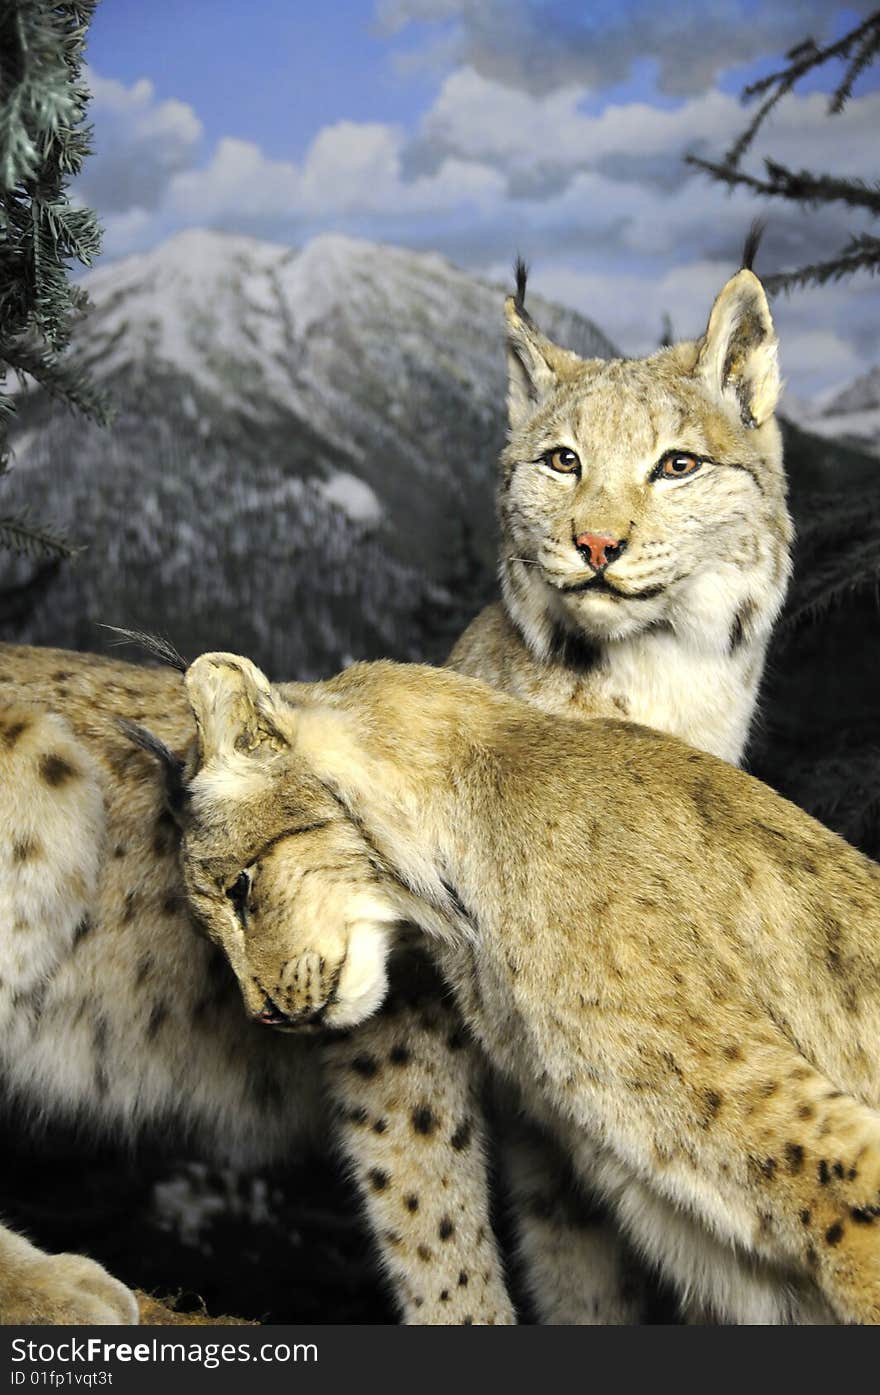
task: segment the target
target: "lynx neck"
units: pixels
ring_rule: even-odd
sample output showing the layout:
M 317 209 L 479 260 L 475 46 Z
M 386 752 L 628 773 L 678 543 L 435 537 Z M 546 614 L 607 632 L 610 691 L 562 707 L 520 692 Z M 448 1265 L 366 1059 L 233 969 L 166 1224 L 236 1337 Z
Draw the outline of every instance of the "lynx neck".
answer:
M 501 604 L 487 608 L 466 631 L 450 656 L 449 666 L 485 681 L 552 714 L 582 719 L 609 717 L 641 723 L 669 733 L 735 764 L 741 760 L 755 709 L 767 638 L 763 632 L 744 641 L 731 653 L 728 647 L 693 643 L 668 629 L 654 629 L 626 639 L 592 643 L 575 635 L 565 640 L 548 660 L 536 656 Z
M 584 683 L 585 715 L 617 715 L 667 732 L 735 764 L 743 757 L 756 704 L 763 665 L 765 644 L 757 639 L 733 655 L 706 652 L 688 648 L 672 632 L 658 631 L 603 645 L 593 677 Z

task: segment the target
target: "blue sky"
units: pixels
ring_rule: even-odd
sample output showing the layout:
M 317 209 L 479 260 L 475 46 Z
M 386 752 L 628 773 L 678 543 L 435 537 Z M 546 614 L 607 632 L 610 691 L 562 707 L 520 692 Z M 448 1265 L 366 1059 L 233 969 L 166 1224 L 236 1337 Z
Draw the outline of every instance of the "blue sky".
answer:
M 713 295 L 733 267 L 745 228 L 756 211 L 768 216 L 763 271 L 830 254 L 857 226 L 841 209 L 813 215 L 718 189 L 683 166 L 687 148 L 720 155 L 745 119 L 737 97 L 746 82 L 778 65 L 786 49 L 808 33 L 826 41 L 855 24 L 871 5 L 844 9 L 821 0 L 626 0 L 615 5 L 553 0 L 337 0 L 330 4 L 225 0 L 102 0 L 88 42 L 96 146 L 77 191 L 103 216 L 106 258 L 148 249 L 184 226 L 208 226 L 298 244 L 327 230 L 439 251 L 473 272 L 504 280 L 517 250 L 530 258 L 534 287 L 591 315 L 629 353 L 654 344 L 664 310 L 681 333 L 700 332 Z M 880 357 L 880 318 L 874 285 L 845 285 L 779 302 L 777 313 L 789 380 L 803 396 L 848 380 Z M 778 110 L 760 148 L 795 166 L 812 163 L 875 179 L 880 109 L 880 67 L 865 75 L 844 117 L 827 119 L 822 96 L 834 74 L 815 80 Z
M 227 134 L 258 142 L 271 157 L 300 159 L 317 130 L 338 120 L 414 123 L 437 89 L 437 76 L 429 72 L 402 77 L 391 60 L 391 43 L 379 33 L 372 5 L 361 0 L 334 0 L 328 4 L 293 4 L 288 0 L 260 0 L 250 8 L 235 0 L 102 0 L 93 23 L 88 48 L 88 60 L 99 72 L 131 84 L 148 75 L 160 100 L 178 98 L 191 104 L 204 124 L 207 145 Z

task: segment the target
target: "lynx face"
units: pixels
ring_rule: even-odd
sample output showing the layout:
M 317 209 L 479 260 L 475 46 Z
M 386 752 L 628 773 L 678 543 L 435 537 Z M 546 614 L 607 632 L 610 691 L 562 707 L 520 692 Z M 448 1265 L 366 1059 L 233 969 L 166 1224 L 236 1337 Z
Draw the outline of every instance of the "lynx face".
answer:
M 780 604 L 788 575 L 787 546 L 790 536 L 779 433 L 772 415 L 778 389 L 775 339 L 763 292 L 752 272 L 742 271 L 721 291 L 703 341 L 673 347 L 641 361 L 584 361 L 544 339 L 515 299 L 507 302 L 510 358 L 510 440 L 502 458 L 500 505 L 503 535 L 501 575 L 509 610 L 538 654 L 550 654 L 560 635 L 573 632 L 597 641 L 621 638 L 663 625 L 706 645 L 728 645 L 754 622 L 754 594 L 771 622 L 778 606 L 764 600 L 775 591 Z
M 196 661 L 185 680 L 199 729 L 199 767 L 188 783 L 182 826 L 183 872 L 190 908 L 207 935 L 222 948 L 237 977 L 247 1010 L 255 1021 L 284 1030 L 321 1027 L 348 1028 L 367 1018 L 381 1003 L 387 992 L 386 962 L 396 913 L 382 892 L 381 878 L 356 828 L 343 814 L 338 803 L 303 767 L 296 750 L 296 712 L 273 693 L 265 677 L 246 660 L 215 654 Z

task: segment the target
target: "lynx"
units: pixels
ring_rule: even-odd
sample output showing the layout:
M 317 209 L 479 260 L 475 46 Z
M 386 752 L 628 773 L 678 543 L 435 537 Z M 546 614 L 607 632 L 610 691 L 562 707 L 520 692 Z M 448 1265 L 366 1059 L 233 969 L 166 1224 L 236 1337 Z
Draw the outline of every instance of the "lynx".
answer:
M 345 1019 L 367 999 L 383 997 L 394 924 L 416 924 L 433 945 L 466 1023 L 499 1073 L 512 1079 L 610 1205 L 625 1232 L 679 1290 L 722 1321 L 755 1321 L 780 1294 L 800 1321 L 880 1322 L 880 868 L 749 775 L 649 728 L 605 719 L 584 724 L 548 715 L 456 673 L 384 662 L 358 665 L 326 683 L 287 686 L 282 697 L 247 659 L 215 653 L 195 661 L 185 678 L 199 733 L 198 757 L 181 799 L 184 877 L 193 912 L 233 967 L 249 1017 L 285 1028 L 324 1017 Z M 374 1183 L 406 1205 L 396 1167 L 393 1160 Z M 433 1246 L 441 1249 L 461 1221 L 451 1206 L 439 1223 Z M 388 1099 L 395 1093 L 393 1057 L 375 1064 Z M 428 1135 L 438 1122 L 426 1097 L 415 1127 Z M 469 1292 L 476 1276 L 472 1259 L 461 1280 Z M 597 803 L 595 790 L 614 789 L 613 803 Z
M 791 537 L 780 435 L 774 416 L 779 389 L 777 343 L 763 289 L 751 270 L 759 230 L 751 230 L 742 267 L 717 297 L 703 340 L 667 348 L 644 361 L 583 361 L 543 337 L 525 310 L 526 268 L 517 268 L 517 295 L 508 299 L 509 435 L 499 482 L 502 602 L 485 610 L 461 637 L 449 665 L 563 718 L 626 717 L 667 732 L 737 764 L 742 759 L 757 701 L 766 647 L 789 581 Z M 572 1187 L 566 1167 L 534 1130 L 524 1139 L 508 1130 L 504 1144 L 526 1277 L 537 1312 L 545 1322 L 635 1322 L 644 1314 L 646 1292 L 635 1262 L 597 1217 L 592 1197 L 584 1221 L 583 1188 Z M 499 1111 L 502 1127 L 514 1111 Z
M 2 823 L 7 860 L 1 952 L 13 968 L 0 971 L 0 1057 L 5 1082 L 28 1111 L 49 1115 L 82 1111 L 113 1131 L 171 1114 L 202 1132 L 207 1147 L 260 1161 L 296 1146 L 304 1132 L 335 1132 L 363 1193 L 366 1211 L 405 1320 L 412 1322 L 509 1321 L 514 1319 L 488 1217 L 480 1059 L 425 967 L 395 961 L 392 977 L 419 999 L 367 1020 L 345 1039 L 278 1044 L 245 1026 L 221 965 L 190 933 L 182 906 L 173 829 L 154 762 L 127 745 L 115 718 L 145 721 L 180 752 L 192 737 L 191 717 L 173 675 L 82 655 L 8 649 L 0 652 L 0 701 L 7 711 Z M 787 582 L 790 529 L 775 422 L 775 339 L 760 284 L 744 270 L 719 295 L 703 340 L 629 363 L 584 362 L 541 337 L 523 308 L 524 276 L 508 306 L 511 435 L 500 482 L 504 605 L 484 612 L 462 639 L 450 662 L 566 717 L 629 714 L 734 760 L 740 756 L 759 685 L 764 649 Z M 637 1320 L 640 1302 L 627 1278 L 631 1260 L 607 1231 L 573 1224 L 565 1174 L 534 1135 L 504 1150 L 514 1161 L 522 1240 L 539 1314 L 546 1321 Z M 61 1277 L 61 1267 L 32 1251 L 32 1288 L 2 1278 L 12 1240 L 0 1232 L 0 1317 L 13 1322 L 26 1310 L 37 1320 L 96 1320 L 95 1297 Z M 61 845 L 91 847 L 88 878 L 60 876 L 52 905 L 38 900 L 58 819 L 68 828 Z M 40 761 L 66 750 L 79 777 L 50 787 L 41 779 Z M 393 1163 L 400 1180 L 402 1155 L 411 1171 L 406 1212 L 377 1182 Z M 648 479 L 671 452 L 694 457 L 689 474 Z M 478 1244 L 488 1280 L 476 1290 L 458 1282 Z M 416 1134 L 418 1148 L 406 1148 L 428 1092 L 440 1127 Z M 437 1219 L 451 1207 L 462 1218 L 443 1246 L 436 1246 Z M 390 1096 L 375 1063 L 393 1058 L 396 1088 Z M 181 954 L 189 954 L 190 978 L 180 979 Z M 34 843 L 41 857 L 14 854 Z
M 292 1155 L 304 1144 L 345 1134 L 360 1179 L 374 1168 L 373 1141 L 398 1153 L 398 1177 L 409 1155 L 408 1209 L 383 1197 L 374 1176 L 371 1191 L 386 1206 L 385 1224 L 376 1236 L 405 1313 L 428 1322 L 511 1322 L 512 1311 L 488 1218 L 483 1129 L 464 1034 L 447 1043 L 446 1021 L 438 1015 L 437 1035 L 454 1063 L 442 1073 L 402 1042 L 394 1058 L 397 1075 L 433 1075 L 435 1109 L 456 1123 L 425 1138 L 400 1118 L 367 1116 L 363 1086 L 374 1086 L 372 1065 L 355 1038 L 282 1037 L 245 1019 L 233 976 L 221 955 L 194 932 L 183 894 L 174 807 L 155 759 L 132 744 L 119 719 L 148 724 L 173 749 L 183 754 L 195 741 L 192 717 L 177 674 L 80 654 L 5 646 L 0 658 L 0 1078 L 22 1117 L 75 1118 L 120 1136 L 156 1122 L 197 1140 L 209 1156 L 257 1166 Z M 0 1322 L 130 1322 L 137 1314 L 131 1293 L 89 1259 L 44 1255 L 22 1237 L 0 1227 Z M 340 1029 L 376 1007 L 375 938 L 368 928 L 352 947 L 340 986 L 347 1008 L 329 1016 Z M 459 1231 L 443 1249 L 432 1249 L 439 1209 L 456 1206 Z M 481 1282 L 467 1295 L 458 1283 L 464 1261 L 479 1246 Z M 428 998 L 399 1017 L 424 1031 L 433 1009 Z M 393 1226 L 412 1251 L 404 1262 L 387 1236 Z

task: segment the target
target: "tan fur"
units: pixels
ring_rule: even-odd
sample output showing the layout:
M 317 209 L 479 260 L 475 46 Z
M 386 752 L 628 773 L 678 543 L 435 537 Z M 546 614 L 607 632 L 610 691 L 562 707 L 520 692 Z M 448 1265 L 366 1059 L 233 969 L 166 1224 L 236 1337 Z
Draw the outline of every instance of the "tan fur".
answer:
M 503 604 L 490 607 L 472 623 L 452 652 L 450 665 L 561 717 L 630 717 L 736 762 L 741 759 L 755 710 L 766 646 L 787 586 L 791 535 L 779 433 L 772 414 L 778 392 L 776 339 L 763 290 L 751 271 L 740 271 L 718 294 L 703 340 L 666 349 L 644 361 L 586 362 L 546 340 L 517 301 L 508 300 L 510 434 L 499 481 Z M 521 1151 L 509 1108 L 498 1113 L 524 1269 L 537 1312 L 544 1322 L 634 1322 L 644 1314 L 643 1285 L 635 1263 L 600 1221 L 593 1198 L 589 1228 L 579 1221 L 583 1203 L 566 1183 L 564 1161 L 534 1139 Z M 581 589 L 591 573 L 574 540 L 586 531 L 627 539 L 626 551 L 605 572 L 617 591 Z M 691 451 L 710 460 L 691 478 L 660 482 L 651 476 L 667 450 Z M 541 459 L 559 445 L 577 451 L 581 473 L 560 476 Z
M 258 689 L 248 661 L 210 654 L 191 667 L 186 684 L 197 712 L 217 674 L 274 734 L 238 755 L 236 726 L 204 740 L 188 806 L 184 850 L 186 886 L 215 941 L 233 946 L 240 987 L 251 1014 L 261 1010 L 250 965 L 260 962 L 262 988 L 280 995 L 291 1023 L 316 1011 L 315 995 L 296 988 L 289 964 L 317 956 L 337 986 L 354 915 L 338 910 L 346 878 L 356 905 L 367 883 L 383 907 L 376 933 L 386 935 L 389 916 L 417 923 L 433 943 L 461 1010 L 496 1068 L 522 1088 L 536 1113 L 554 1124 L 577 1166 L 585 1162 L 630 1237 L 674 1283 L 722 1320 L 759 1320 L 765 1302 L 781 1291 L 801 1319 L 880 1322 L 880 992 L 880 869 L 760 783 L 715 758 L 630 722 L 573 723 L 549 717 L 461 676 L 415 666 L 359 665 L 326 684 L 290 686 L 282 698 Z M 265 828 L 276 829 L 281 808 L 291 812 L 286 833 L 264 846 L 257 783 L 264 788 Z M 224 892 L 244 869 L 251 880 L 247 903 L 237 915 Z M 309 897 L 281 902 L 276 888 L 308 878 Z M 339 858 L 340 821 L 359 841 Z M 614 790 L 613 803 L 597 808 L 594 788 Z M 706 1232 L 704 1252 L 690 1240 L 693 1228 Z M 242 802 L 233 795 L 247 761 Z M 342 998 L 328 987 L 328 1011 Z
M 503 605 L 490 607 L 471 625 L 452 653 L 451 665 L 564 716 L 624 716 L 666 730 L 734 762 L 740 760 L 752 719 L 769 636 L 788 584 L 791 535 L 779 431 L 772 413 L 779 384 L 764 362 L 776 363 L 776 343 L 763 291 L 753 273 L 742 270 L 719 294 L 703 341 L 668 348 L 643 361 L 583 361 L 551 344 L 510 299 L 507 304 L 511 368 L 510 431 L 499 484 Z M 625 540 L 627 549 L 607 569 L 601 592 L 574 540 L 584 531 Z M 683 479 L 653 479 L 658 462 L 670 451 L 689 452 L 705 461 L 696 473 Z M 562 475 L 542 461 L 557 446 L 576 451 L 581 471 Z
M 183 896 L 176 825 L 168 812 L 158 764 L 124 735 L 117 718 L 143 723 L 183 758 L 194 745 L 195 728 L 178 674 L 83 655 L 0 645 L 0 1078 L 23 1117 L 87 1119 L 93 1126 L 125 1134 L 151 1122 L 194 1134 L 211 1157 L 255 1164 L 271 1162 L 310 1142 L 338 1140 L 364 1194 L 378 1249 L 405 1317 L 417 1322 L 510 1322 L 513 1316 L 491 1230 L 481 1122 L 470 1045 L 434 1008 L 399 1004 L 351 1041 L 283 1036 L 247 1022 L 233 976 L 224 959 L 195 928 Z M 131 1294 L 90 1260 L 47 1256 L 0 1227 L 0 1322 L 129 1322 L 137 1319 Z M 383 992 L 375 983 L 376 935 L 365 930 L 360 964 L 353 944 L 341 985 L 354 1020 L 373 1009 Z M 406 1098 L 428 1101 L 439 1126 L 427 1136 L 413 1131 Z M 290 977 L 298 992 L 317 992 L 321 966 L 312 963 Z M 412 1211 L 397 1192 L 377 1186 L 390 1156 L 405 1196 L 419 1199 Z M 449 1210 L 459 1217 L 455 1234 L 437 1244 L 438 1229 Z M 346 826 L 338 826 L 340 860 L 357 844 Z M 397 975 L 410 996 L 425 996 L 411 972 Z M 381 908 L 371 899 L 358 912 L 381 919 Z M 378 1068 L 390 1062 L 394 1090 Z M 277 887 L 281 906 L 294 888 Z M 443 1071 L 443 1050 L 455 1061 Z M 262 783 L 254 790 L 264 811 Z
M 766 639 L 787 579 L 789 528 L 775 425 L 746 433 L 735 379 L 721 383 L 715 364 L 733 363 L 748 305 L 767 330 L 763 347 L 776 346 L 762 294 L 743 272 L 721 292 L 706 339 L 635 364 L 586 364 L 547 340 L 510 304 L 512 432 L 500 495 L 504 541 L 502 569 L 508 608 L 492 607 L 469 628 L 450 662 L 562 715 L 630 714 L 736 760 L 740 755 L 754 706 Z M 176 982 L 181 947 L 173 914 L 156 919 L 155 907 L 177 896 L 176 872 L 149 832 L 160 798 L 156 772 L 145 758 L 120 746 L 113 715 L 149 720 L 155 711 L 165 736 L 182 748 L 190 730 L 171 677 L 91 658 L 8 651 L 6 700 L 33 702 L 44 715 L 46 750 L 60 742 L 50 711 L 70 719 L 102 775 L 79 782 L 75 809 L 35 803 L 31 766 L 10 786 L 9 840 L 26 841 L 38 818 L 58 876 L 57 927 L 51 930 L 49 863 L 15 863 L 0 955 L 17 959 L 20 991 L 0 1001 L 11 1043 L 27 1031 L 29 1048 L 20 1059 L 8 1053 L 14 1087 L 30 1108 L 47 1113 L 86 1108 L 111 1128 L 169 1111 L 213 1119 L 218 1147 L 235 1150 L 248 1130 L 257 1156 L 273 1153 L 281 1126 L 267 1086 L 258 1124 L 239 1126 L 238 1073 L 227 1079 L 221 1064 L 239 1035 L 230 1003 L 198 1027 L 205 1055 L 203 1098 L 190 1105 L 185 1071 L 168 1065 L 185 1054 L 186 1009 L 170 1018 L 151 1002 L 152 1033 L 143 1035 L 145 938 L 150 942 L 156 981 Z M 479 1100 L 481 1064 L 436 992 L 430 1006 L 384 1012 L 360 1026 L 350 1040 L 313 1045 L 326 1064 L 323 1089 L 338 1112 L 336 1132 L 373 1224 L 380 1250 L 408 1321 L 512 1320 L 491 1232 Z M 533 447 L 535 414 L 566 427 L 591 459 L 591 473 L 576 490 L 579 527 L 610 526 L 593 505 L 641 488 L 640 519 L 669 536 L 675 513 L 650 511 L 658 492 L 644 485 L 644 466 L 662 439 L 644 422 L 662 419 L 670 403 L 686 428 L 675 445 L 711 444 L 721 460 L 762 460 L 764 493 L 752 521 L 774 556 L 772 572 L 751 565 L 730 506 L 746 477 L 713 493 L 676 483 L 671 499 L 697 499 L 702 527 L 686 554 L 692 574 L 660 600 L 633 602 L 584 597 L 560 601 L 557 583 L 574 566 L 583 571 L 558 514 L 562 495 L 515 465 Z M 538 1157 L 535 1140 L 522 1156 L 506 1139 L 538 1312 L 547 1321 L 635 1320 L 631 1264 L 593 1224 L 587 1233 L 552 1186 L 559 1160 Z M 398 1199 L 368 1180 L 392 1165 L 401 1176 L 400 1141 L 428 1097 L 441 1125 L 406 1154 L 419 1207 L 404 1217 L 411 1271 L 399 1248 Z M 59 974 L 78 1019 L 69 1063 L 41 1024 L 23 984 L 29 976 L 38 1009 L 46 980 Z M 97 966 L 106 980 L 95 1035 L 104 1039 L 106 1014 L 118 1043 L 115 1089 L 106 1091 L 84 1042 L 82 1022 Z M 368 980 L 380 942 L 363 919 L 344 987 Z M 314 1070 L 303 1097 L 298 1055 L 291 1063 L 292 1135 L 313 1116 Z M 217 993 L 198 941 L 189 965 L 197 1006 Z M 27 878 L 44 898 L 28 910 L 42 934 L 17 935 L 14 896 L 28 895 Z M 542 567 L 512 563 L 523 512 Z M 472 1219 L 441 1247 L 431 1246 L 447 1206 Z M 467 1236 L 480 1236 L 480 1294 L 457 1282 L 474 1257 Z M 345 995 L 352 1022 L 373 1007 L 384 986 L 375 979 L 367 996 Z M 129 850 L 123 869 L 112 860 L 119 828 Z M 128 896 L 139 879 L 157 888 L 155 897 Z M 469 1146 L 448 1151 L 467 1117 Z M 383 1073 L 362 1067 L 392 1060 L 393 1089 Z M 87 924 L 92 952 L 82 955 L 78 926 Z M 320 990 L 320 965 L 307 970 L 312 991 Z M 79 874 L 62 865 L 65 840 Z M 608 630 L 626 613 L 623 638 Z M 605 1275 L 622 1276 L 613 1293 Z

